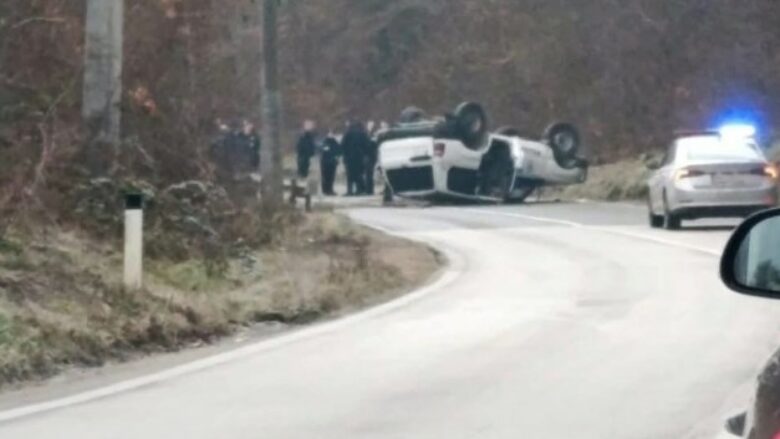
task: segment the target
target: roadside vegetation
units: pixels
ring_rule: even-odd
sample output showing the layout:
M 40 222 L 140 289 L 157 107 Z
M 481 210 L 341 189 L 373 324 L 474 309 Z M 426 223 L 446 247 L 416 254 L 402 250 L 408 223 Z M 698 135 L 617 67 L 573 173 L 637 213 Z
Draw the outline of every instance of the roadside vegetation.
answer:
M 125 2 L 121 114 L 121 137 L 117 143 L 89 137 L 95 127 L 82 119 L 84 96 L 86 0 L 11 0 L 0 2 L 0 104 L 0 387 L 47 376 L 71 366 L 94 366 L 151 352 L 180 349 L 193 343 L 209 342 L 255 322 L 305 323 L 380 301 L 426 280 L 439 266 L 438 257 L 425 247 L 360 228 L 333 212 L 321 211 L 308 215 L 284 205 L 263 201 L 256 177 L 218 167 L 216 152 L 217 121 L 259 120 L 258 3 L 237 1 L 232 9 L 211 0 Z M 135 293 L 121 288 L 123 196 L 131 192 L 144 194 L 145 289 Z M 290 102 L 300 104 L 304 92 L 285 90 Z M 285 120 L 296 120 L 299 115 L 287 108 Z M 309 102 L 307 108 L 328 111 Z
M 614 163 L 592 166 L 589 170 L 588 179 L 585 183 L 552 190 L 545 194 L 568 200 L 584 199 L 608 201 L 637 200 L 643 200 L 647 195 L 647 180 L 652 172 L 647 167 L 648 155 L 636 159 L 619 161 Z
M 175 260 L 165 257 L 152 259 L 147 265 L 146 290 L 126 293 L 121 287 L 121 256 L 111 242 L 97 241 L 76 230 L 53 228 L 38 236 L 10 233 L 0 241 L 0 388 L 23 381 L 51 376 L 64 368 L 78 366 L 99 366 L 108 361 L 120 361 L 155 352 L 175 350 L 194 344 L 209 343 L 253 323 L 273 321 L 293 325 L 307 323 L 385 300 L 429 278 L 439 265 L 438 256 L 424 246 L 380 234 L 353 224 L 345 217 L 329 212 L 319 212 L 294 219 L 297 225 L 289 227 L 270 245 L 227 258 L 217 273 L 205 259 L 191 258 Z

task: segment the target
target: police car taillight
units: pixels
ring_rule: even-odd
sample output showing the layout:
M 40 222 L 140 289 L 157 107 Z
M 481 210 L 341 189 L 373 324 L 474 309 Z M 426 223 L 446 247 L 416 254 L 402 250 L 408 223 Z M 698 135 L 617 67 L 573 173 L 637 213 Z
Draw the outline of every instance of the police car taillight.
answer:
M 774 180 L 777 180 L 780 175 L 776 166 L 771 164 L 769 164 L 764 167 L 763 171 L 764 175 Z
M 752 175 L 757 175 L 767 177 L 773 179 L 778 179 L 778 170 L 775 166 L 771 164 L 767 164 L 766 166 L 752 169 L 746 173 Z
M 684 168 L 677 171 L 674 178 L 678 181 L 688 178 L 698 177 L 706 175 L 706 173 L 700 170 Z

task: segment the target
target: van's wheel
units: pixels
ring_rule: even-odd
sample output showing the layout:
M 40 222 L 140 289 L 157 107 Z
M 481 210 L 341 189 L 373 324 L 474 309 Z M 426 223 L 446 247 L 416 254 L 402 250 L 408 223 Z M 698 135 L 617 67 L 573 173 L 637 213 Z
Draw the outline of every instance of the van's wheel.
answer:
M 556 162 L 564 169 L 574 169 L 582 162 L 577 156 L 581 142 L 579 132 L 573 125 L 566 123 L 554 123 L 545 130 L 544 139 L 553 151 Z
M 469 148 L 474 149 L 480 148 L 484 143 L 488 133 L 488 121 L 486 113 L 483 107 L 477 103 L 469 102 L 464 102 L 457 107 L 454 114 L 456 132 L 461 141 Z
M 664 195 L 663 203 L 664 207 L 663 224 L 664 229 L 669 230 L 679 230 L 681 227 L 681 218 L 671 212 L 669 208 L 667 199 L 665 193 Z

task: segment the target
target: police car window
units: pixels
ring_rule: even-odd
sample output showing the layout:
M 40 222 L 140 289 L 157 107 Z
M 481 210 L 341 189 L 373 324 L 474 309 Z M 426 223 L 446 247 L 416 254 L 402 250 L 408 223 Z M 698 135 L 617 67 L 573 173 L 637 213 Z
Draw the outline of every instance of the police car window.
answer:
M 698 136 L 679 140 L 679 144 L 683 151 L 683 155 L 687 161 L 710 161 L 757 160 L 761 159 L 760 153 L 752 142 L 747 140 L 724 140 L 717 136 Z

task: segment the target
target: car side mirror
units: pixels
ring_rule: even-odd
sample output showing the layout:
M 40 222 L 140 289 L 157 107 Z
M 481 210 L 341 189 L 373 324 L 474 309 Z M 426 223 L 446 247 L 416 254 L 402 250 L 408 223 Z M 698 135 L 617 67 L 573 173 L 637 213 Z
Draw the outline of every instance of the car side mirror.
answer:
M 780 209 L 771 209 L 754 215 L 749 218 L 738 227 L 729 240 L 721 260 L 721 277 L 726 286 L 734 291 L 744 294 L 769 298 L 780 299 Z
M 747 413 L 743 413 L 727 420 L 725 427 L 727 432 L 736 437 L 742 438 L 744 435 L 747 423 Z

